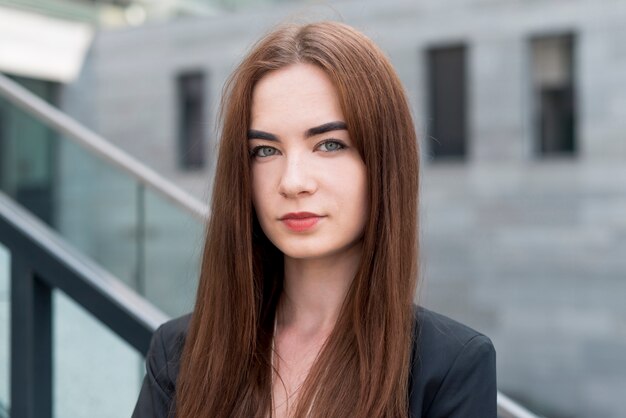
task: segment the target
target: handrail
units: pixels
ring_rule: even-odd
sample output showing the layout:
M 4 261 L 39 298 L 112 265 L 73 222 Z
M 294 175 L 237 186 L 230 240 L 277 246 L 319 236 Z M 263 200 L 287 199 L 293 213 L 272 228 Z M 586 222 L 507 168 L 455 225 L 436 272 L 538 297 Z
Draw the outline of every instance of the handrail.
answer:
M 534 414 L 511 399 L 509 397 L 498 391 L 497 396 L 498 416 L 502 418 L 539 418 L 539 416 Z
M 82 146 L 134 178 L 142 184 L 154 190 L 170 201 L 201 220 L 205 220 L 209 213 L 208 206 L 195 198 L 138 160 L 79 123 L 75 120 L 18 84 L 3 74 L 0 74 L 0 95 L 53 129 L 62 133 Z
M 143 355 L 147 353 L 152 334 L 158 326 L 169 318 L 119 280 L 70 246 L 40 220 L 13 202 L 4 193 L 0 192 L 0 243 L 7 248 L 11 256 L 11 351 L 11 384 L 11 416 L 18 418 L 51 418 L 53 373 L 52 362 L 52 290 L 58 288 Z
M 128 287 L 120 280 L 72 247 L 39 219 L 12 201 L 7 195 L 0 191 L 0 242 L 14 255 L 27 255 L 30 266 L 38 276 L 50 286 L 61 290 L 102 321 L 138 350 L 145 353 L 149 345 L 144 336 L 150 337 L 155 329 L 169 318 L 157 308 Z M 104 318 L 104 314 L 114 313 L 116 317 L 130 318 L 135 323 L 135 329 L 128 332 L 116 322 L 116 318 Z M 137 330 L 145 335 L 136 335 Z

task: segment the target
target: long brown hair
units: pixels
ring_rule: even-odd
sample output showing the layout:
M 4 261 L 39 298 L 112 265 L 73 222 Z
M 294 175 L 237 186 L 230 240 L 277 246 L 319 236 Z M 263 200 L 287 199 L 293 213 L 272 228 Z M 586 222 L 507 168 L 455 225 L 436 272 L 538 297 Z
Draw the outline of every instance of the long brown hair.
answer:
M 283 287 L 283 255 L 266 237 L 259 225 L 252 205 L 250 167 L 247 141 L 253 90 L 257 82 L 268 72 L 297 63 L 310 63 L 324 70 L 336 87 L 349 133 L 366 165 L 370 191 L 370 211 L 363 238 L 363 251 L 358 271 L 347 294 L 336 324 L 302 386 L 295 413 L 295 417 L 408 417 L 408 387 L 414 318 L 412 303 L 417 283 L 417 251 L 418 150 L 414 126 L 403 88 L 389 61 L 375 44 L 362 34 L 347 25 L 333 22 L 282 26 L 267 35 L 253 47 L 227 83 L 222 100 L 222 133 L 212 201 L 212 214 L 208 225 L 197 298 L 182 356 L 175 399 L 178 418 L 219 417 L 262 417 L 270 415 L 272 385 L 271 344 L 276 307 Z

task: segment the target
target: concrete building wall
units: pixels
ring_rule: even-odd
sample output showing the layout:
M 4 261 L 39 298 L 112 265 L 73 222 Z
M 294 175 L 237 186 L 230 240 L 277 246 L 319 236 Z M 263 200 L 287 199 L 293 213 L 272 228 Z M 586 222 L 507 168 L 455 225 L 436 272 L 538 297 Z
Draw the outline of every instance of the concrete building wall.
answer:
M 492 338 L 498 352 L 499 387 L 550 417 L 622 417 L 626 387 L 626 309 L 622 299 L 626 293 L 626 81 L 626 1 L 563 0 L 543 1 L 434 0 L 415 2 L 397 0 L 393 2 L 342 2 L 331 6 L 270 9 L 206 19 L 188 19 L 130 29 L 102 32 L 96 38 L 85 70 L 89 80 L 68 88 L 64 107 L 95 130 L 201 198 L 207 200 L 215 161 L 216 117 L 223 82 L 252 42 L 276 22 L 338 18 L 366 32 L 388 53 L 407 90 L 421 138 L 423 162 L 421 206 L 422 271 L 421 303 L 481 330 Z M 533 108 L 530 87 L 530 39 L 538 35 L 572 33 L 575 37 L 574 63 L 577 94 L 578 153 L 567 158 L 537 158 L 533 152 Z M 463 162 L 433 162 L 429 145 L 425 49 L 461 42 L 468 47 L 469 154 Z M 184 172 L 177 167 L 177 120 L 176 77 L 182 72 L 201 69 L 206 73 L 207 166 L 202 171 Z

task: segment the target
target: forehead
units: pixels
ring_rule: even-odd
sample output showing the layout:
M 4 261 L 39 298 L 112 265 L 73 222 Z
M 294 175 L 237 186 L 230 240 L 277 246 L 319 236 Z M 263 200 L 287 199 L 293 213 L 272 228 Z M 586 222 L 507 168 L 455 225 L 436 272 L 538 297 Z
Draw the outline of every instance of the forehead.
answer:
M 298 63 L 266 74 L 256 85 L 253 91 L 251 122 L 251 128 L 258 129 L 268 129 L 280 126 L 286 129 L 292 128 L 301 130 L 332 121 L 343 121 L 343 116 L 337 92 L 331 81 L 324 71 L 318 67 L 311 64 Z

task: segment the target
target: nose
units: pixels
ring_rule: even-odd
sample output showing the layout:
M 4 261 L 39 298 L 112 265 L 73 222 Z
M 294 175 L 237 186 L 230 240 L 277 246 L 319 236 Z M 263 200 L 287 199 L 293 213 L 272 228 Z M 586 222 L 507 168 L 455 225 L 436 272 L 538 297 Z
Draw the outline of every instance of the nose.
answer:
M 285 159 L 285 164 L 279 186 L 279 193 L 286 198 L 292 198 L 314 193 L 317 188 L 317 184 L 314 177 L 313 169 L 302 156 L 297 155 L 293 155 Z

